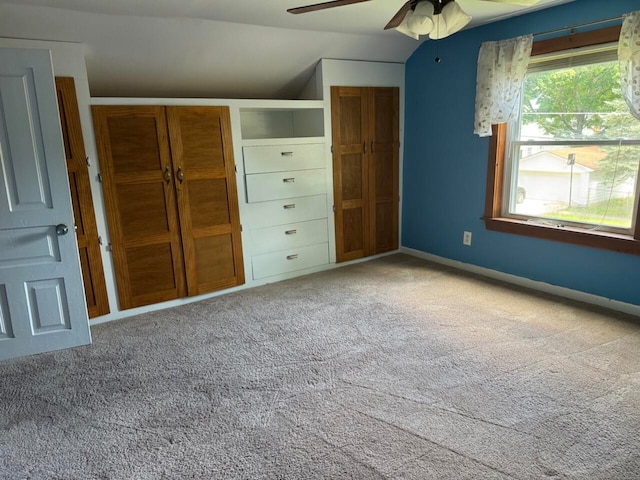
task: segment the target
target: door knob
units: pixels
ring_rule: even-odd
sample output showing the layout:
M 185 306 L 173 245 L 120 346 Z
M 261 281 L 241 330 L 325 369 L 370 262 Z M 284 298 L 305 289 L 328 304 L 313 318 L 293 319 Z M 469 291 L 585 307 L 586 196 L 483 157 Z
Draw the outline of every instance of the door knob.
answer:
M 68 233 L 69 229 L 66 224 L 58 224 L 56 227 L 56 234 L 60 236 L 65 235 Z

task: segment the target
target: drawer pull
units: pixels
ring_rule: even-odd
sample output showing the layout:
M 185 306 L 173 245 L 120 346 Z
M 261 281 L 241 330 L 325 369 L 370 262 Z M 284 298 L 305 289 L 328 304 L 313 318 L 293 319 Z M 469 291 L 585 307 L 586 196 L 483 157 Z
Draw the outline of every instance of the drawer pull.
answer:
M 281 152 L 281 156 L 291 157 L 293 156 L 293 152 L 291 151 L 287 151 L 289 152 Z
M 285 183 L 291 183 L 295 182 L 295 178 L 293 177 L 291 178 L 284 178 L 283 181 Z
M 291 254 L 293 255 L 289 255 L 285 258 L 287 258 L 287 260 L 294 260 L 298 258 L 298 254 Z
M 293 235 L 297 234 L 297 230 L 295 229 L 291 230 L 289 230 L 285 231 L 285 234 L 288 235 Z
M 290 209 L 294 209 L 296 208 L 296 204 L 288 204 L 283 206 L 283 208 L 286 210 Z

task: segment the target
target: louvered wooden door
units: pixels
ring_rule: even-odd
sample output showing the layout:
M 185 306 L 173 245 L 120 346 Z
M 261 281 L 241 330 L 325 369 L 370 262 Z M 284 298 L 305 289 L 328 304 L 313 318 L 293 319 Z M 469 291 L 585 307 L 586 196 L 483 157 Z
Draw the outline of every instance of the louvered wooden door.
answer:
M 109 313 L 109 307 L 100 248 L 92 198 L 91 193 L 89 176 L 78 108 L 74 79 L 70 77 L 59 77 L 55 79 L 58 99 L 58 106 L 64 145 L 79 254 L 83 278 L 88 314 L 92 318 Z
M 366 89 L 350 87 L 331 87 L 334 184 L 335 223 L 336 233 L 336 254 L 338 262 L 356 259 L 368 255 L 370 238 L 368 234 L 369 222 L 368 185 L 369 169 L 367 153 L 368 119 L 368 106 L 366 96 Z
M 172 154 L 173 168 L 178 201 L 181 232 L 184 251 L 188 295 L 196 295 L 244 283 L 244 270 L 241 247 L 240 227 L 229 113 L 228 108 L 216 107 L 168 107 L 167 112 Z
M 345 87 L 331 87 L 334 178 L 334 194 L 336 233 L 336 256 L 338 262 L 351 260 L 374 254 L 398 249 L 399 185 L 399 88 Z
M 186 294 L 183 258 L 172 167 L 164 106 L 93 106 L 92 110 L 98 146 L 118 291 L 121 310 L 182 297 Z

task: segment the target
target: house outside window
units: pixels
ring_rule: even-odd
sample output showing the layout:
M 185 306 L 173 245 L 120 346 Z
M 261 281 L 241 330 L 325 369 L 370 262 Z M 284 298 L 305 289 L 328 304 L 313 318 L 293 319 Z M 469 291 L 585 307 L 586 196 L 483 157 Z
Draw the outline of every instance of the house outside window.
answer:
M 512 123 L 495 126 L 491 144 L 485 221 L 488 229 L 632 253 L 640 254 L 640 226 L 638 222 L 638 175 L 640 155 L 640 121 L 631 115 L 621 93 L 617 53 L 617 37 L 620 28 L 613 27 L 606 30 L 573 35 L 570 42 L 556 39 L 535 44 L 523 86 L 521 114 Z M 581 43 L 586 44 L 578 48 L 567 48 Z
M 587 229 L 594 229 L 630 234 L 634 225 L 637 197 L 636 192 L 640 151 L 640 122 L 631 115 L 621 94 L 617 54 L 617 43 L 533 57 L 523 87 L 523 102 L 520 118 L 508 125 L 505 177 L 504 186 L 508 191 L 504 198 L 508 200 L 503 207 L 503 215 L 556 225 L 571 225 Z

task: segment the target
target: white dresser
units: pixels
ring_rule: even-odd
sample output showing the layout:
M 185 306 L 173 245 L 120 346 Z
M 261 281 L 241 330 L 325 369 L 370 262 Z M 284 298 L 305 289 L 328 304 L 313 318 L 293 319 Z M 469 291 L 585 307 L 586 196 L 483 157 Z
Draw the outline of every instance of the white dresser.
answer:
M 329 254 L 326 152 L 324 137 L 306 137 L 251 140 L 243 142 L 243 153 L 247 210 L 245 229 L 250 248 L 253 280 L 297 271 L 329 263 Z

